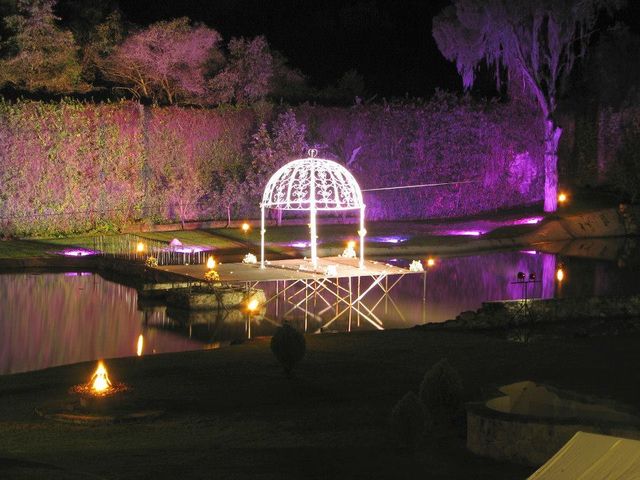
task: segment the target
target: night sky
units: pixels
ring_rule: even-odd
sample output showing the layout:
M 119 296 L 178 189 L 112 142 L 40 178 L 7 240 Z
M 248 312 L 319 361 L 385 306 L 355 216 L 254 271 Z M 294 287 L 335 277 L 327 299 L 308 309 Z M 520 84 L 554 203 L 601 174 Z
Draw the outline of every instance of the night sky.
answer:
M 202 22 L 219 31 L 227 42 L 232 36 L 246 36 L 265 35 L 274 49 L 283 53 L 289 60 L 290 65 L 299 69 L 308 76 L 312 85 L 321 86 L 334 82 L 350 69 L 355 69 L 364 76 L 367 93 L 381 96 L 430 96 L 435 88 L 460 89 L 461 83 L 452 63 L 446 61 L 439 52 L 431 34 L 431 19 L 447 5 L 447 0 L 357 1 L 321 0 L 224 0 L 208 1 L 133 0 L 120 2 L 120 7 L 128 20 L 143 25 L 156 21 L 183 16 Z

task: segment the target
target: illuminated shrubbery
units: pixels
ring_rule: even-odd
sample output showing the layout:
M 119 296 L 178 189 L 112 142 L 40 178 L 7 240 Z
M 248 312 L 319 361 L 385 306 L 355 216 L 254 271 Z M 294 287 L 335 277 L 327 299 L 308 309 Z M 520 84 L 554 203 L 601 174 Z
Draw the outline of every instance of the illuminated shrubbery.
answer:
M 289 160 L 303 155 L 306 144 L 320 144 L 322 156 L 345 162 L 363 188 L 472 180 L 471 184 L 379 192 L 365 194 L 368 220 L 412 219 L 468 215 L 542 200 L 541 156 L 535 115 L 515 105 L 481 104 L 441 93 L 429 102 L 417 104 L 372 105 L 343 108 L 303 106 L 284 112 L 268 104 L 212 109 L 143 107 L 133 102 L 94 104 L 66 101 L 55 103 L 24 101 L 0 103 L 0 231 L 24 235 L 118 230 L 130 223 L 173 222 L 234 217 L 258 218 L 257 204 L 264 184 L 275 168 Z M 511 173 L 516 165 L 528 174 L 527 181 Z

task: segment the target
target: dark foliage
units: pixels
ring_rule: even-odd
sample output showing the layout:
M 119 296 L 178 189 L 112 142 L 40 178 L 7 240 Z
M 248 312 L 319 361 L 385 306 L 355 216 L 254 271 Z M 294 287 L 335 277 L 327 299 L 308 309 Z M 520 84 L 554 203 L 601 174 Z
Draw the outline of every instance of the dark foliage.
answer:
M 271 340 L 271 350 L 275 356 L 282 365 L 287 376 L 291 376 L 294 367 L 301 361 L 305 354 L 306 350 L 306 344 L 304 336 L 290 325 L 285 322 L 282 326 L 277 329 Z
M 435 424 L 442 424 L 451 422 L 460 412 L 462 405 L 463 384 L 459 374 L 449 363 L 446 359 L 442 359 L 427 371 L 420 386 L 420 398 L 430 416 Z

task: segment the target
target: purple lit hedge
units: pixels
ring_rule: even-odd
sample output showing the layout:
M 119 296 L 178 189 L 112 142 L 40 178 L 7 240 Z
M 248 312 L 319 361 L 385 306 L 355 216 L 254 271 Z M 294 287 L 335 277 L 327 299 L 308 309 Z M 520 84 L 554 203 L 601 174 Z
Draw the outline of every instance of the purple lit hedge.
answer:
M 303 153 L 304 144 L 320 144 L 324 156 L 345 162 L 364 188 L 474 179 L 472 184 L 365 194 L 368 220 L 411 219 L 465 215 L 542 200 L 541 130 L 533 112 L 515 105 L 493 103 L 488 105 L 441 94 L 425 104 L 368 105 L 345 108 L 302 106 L 283 116 L 274 106 L 263 104 L 247 107 L 211 109 L 142 107 L 132 102 L 89 104 L 68 101 L 51 104 L 29 101 L 0 104 L 0 230 L 23 235 L 117 230 L 132 222 L 160 222 L 231 217 L 257 217 L 260 190 L 276 166 Z M 258 129 L 263 121 L 267 129 Z

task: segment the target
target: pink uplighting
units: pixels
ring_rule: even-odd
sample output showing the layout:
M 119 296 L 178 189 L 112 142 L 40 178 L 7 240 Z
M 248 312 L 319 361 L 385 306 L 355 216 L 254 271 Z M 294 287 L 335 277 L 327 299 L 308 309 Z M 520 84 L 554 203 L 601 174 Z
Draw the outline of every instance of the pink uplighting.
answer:
M 75 248 L 73 249 L 69 248 L 61 251 L 55 252 L 56 253 L 62 255 L 73 257 L 81 257 L 95 255 L 99 253 L 98 251 L 80 248 Z

